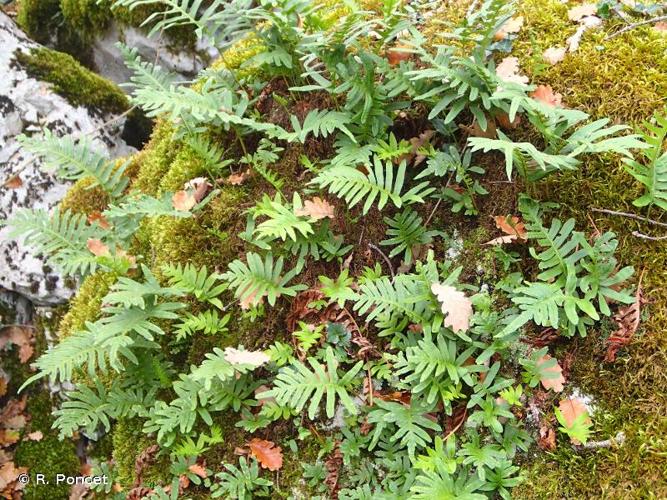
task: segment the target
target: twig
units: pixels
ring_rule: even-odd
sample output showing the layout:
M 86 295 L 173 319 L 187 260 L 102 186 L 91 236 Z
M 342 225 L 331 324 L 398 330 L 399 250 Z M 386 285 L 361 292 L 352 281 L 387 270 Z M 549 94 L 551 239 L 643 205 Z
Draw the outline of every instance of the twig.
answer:
M 578 447 L 580 449 L 589 449 L 610 448 L 617 445 L 622 445 L 625 440 L 625 434 L 622 430 L 616 434 L 616 436 L 605 440 L 597 441 L 589 441 L 585 444 Z
M 438 200 L 436 204 L 431 212 L 428 217 L 424 225 L 424 226 L 428 226 L 429 223 L 434 215 L 442 200 L 442 198 L 438 198 Z
M 392 265 L 391 262 L 384 252 L 378 247 L 372 243 L 368 243 L 368 247 L 376 251 L 377 252 L 381 255 L 388 266 L 393 280 L 394 277 L 395 279 L 395 273 Z
M 631 24 L 625 27 L 613 34 L 606 36 L 604 40 L 609 40 L 635 28 L 643 25 L 656 23 L 662 21 L 667 21 L 667 15 L 662 15 L 664 16 L 659 16 L 649 19 Z
M 90 136 L 95 134 L 109 125 L 123 118 L 128 115 L 137 108 L 137 105 L 133 105 L 125 111 L 113 117 L 106 121 L 96 128 L 86 133 L 85 136 Z
M 616 215 L 630 218 L 663 227 L 667 227 L 667 223 L 657 221 L 631 213 L 616 211 L 605 209 L 594 208 L 590 208 L 591 211 L 613 215 Z
M 467 409 L 466 407 L 464 410 L 464 415 L 460 422 L 444 437 L 443 441 L 445 441 L 446 442 L 448 438 L 456 432 L 463 424 L 466 421 Z
M 663 236 L 658 236 L 656 237 L 647 235 L 642 233 L 638 231 L 633 231 L 632 234 L 633 236 L 648 240 L 655 241 L 660 241 L 667 240 L 667 235 Z

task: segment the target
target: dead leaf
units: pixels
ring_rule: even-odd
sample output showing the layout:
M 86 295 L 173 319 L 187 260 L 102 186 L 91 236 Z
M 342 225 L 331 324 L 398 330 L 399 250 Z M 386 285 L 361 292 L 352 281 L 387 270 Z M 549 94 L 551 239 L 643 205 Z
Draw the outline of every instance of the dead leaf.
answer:
M 82 500 L 86 497 L 89 492 L 89 486 L 83 483 L 73 485 L 70 491 L 69 500 Z
M 254 438 L 246 445 L 250 448 L 250 452 L 257 460 L 262 468 L 274 471 L 279 470 L 283 464 L 283 458 L 281 448 L 277 446 L 271 441 L 255 438 Z
M 548 62 L 549 64 L 554 65 L 562 61 L 565 57 L 567 50 L 565 47 L 550 47 L 543 52 L 543 56 L 544 60 Z
M 190 465 L 188 468 L 189 471 L 203 479 L 207 478 L 207 473 L 206 468 L 201 465 L 197 463 Z
M 654 30 L 660 32 L 667 32 L 667 22 L 663 21 L 656 23 L 653 27 Z
M 21 363 L 25 363 L 32 357 L 34 350 L 32 345 L 34 341 L 33 332 L 32 328 L 25 326 L 16 326 L 5 327 L 0 333 L 0 349 L 5 349 L 7 345 L 15 345 L 19 347 L 19 359 Z
M 634 336 L 640 324 L 641 312 L 641 307 L 644 301 L 641 285 L 644 272 L 641 273 L 635 296 L 635 300 L 632 304 L 620 308 L 614 317 L 618 327 L 607 339 L 607 349 L 605 357 L 605 362 L 611 362 L 615 361 L 616 354 L 621 348 L 629 344 Z
M 257 367 L 262 365 L 270 361 L 270 356 L 261 351 L 250 351 L 240 350 L 230 347 L 226 347 L 224 353 L 224 359 L 234 365 L 250 365 Z
M 592 423 L 586 406 L 582 400 L 578 398 L 566 398 L 568 399 L 561 400 L 559 404 L 559 408 L 567 427 L 571 427 L 579 416 L 586 415 L 584 422 L 587 423 Z M 570 438 L 573 444 L 581 444 L 578 440 Z
M 0 376 L 0 397 L 4 396 L 7 392 L 7 385 L 8 381 L 4 376 Z
M 502 80 L 506 82 L 510 82 L 522 84 L 527 84 L 529 81 L 528 77 L 520 74 L 519 61 L 517 57 L 506 57 L 497 65 L 496 70 L 497 76 Z
M 22 414 L 18 414 L 8 418 L 4 418 L 0 423 L 7 429 L 15 430 L 19 430 L 24 428 L 27 422 L 26 416 Z
M 555 392 L 562 392 L 564 387 L 565 379 L 562 372 L 562 368 L 558 362 L 552 367 L 544 369 L 544 371 L 556 376 L 541 378 L 540 382 L 545 389 L 551 389 Z M 549 362 L 552 358 L 549 354 L 539 357 L 537 361 L 538 368 L 543 364 Z
M 97 211 L 93 211 L 95 212 L 90 213 L 87 218 L 87 222 L 91 225 L 96 223 L 103 229 L 107 230 L 111 228 L 110 224 L 101 212 Z
M 396 45 L 388 50 L 386 54 L 389 64 L 393 66 L 400 64 L 400 62 L 409 60 L 411 57 L 411 53 L 404 50 L 411 46 L 401 43 L 397 43 Z
M 602 24 L 602 20 L 596 16 L 586 16 L 580 21 L 580 25 L 577 29 L 575 33 L 566 40 L 566 44 L 569 52 L 573 52 L 577 51 L 581 42 L 583 35 L 587 30 L 592 29 L 598 27 Z
M 245 171 L 237 174 L 232 174 L 227 177 L 224 182 L 228 183 L 228 184 L 237 186 L 243 184 L 250 175 L 250 171 L 249 169 Z
M 435 135 L 435 131 L 431 129 L 427 129 L 421 133 L 417 137 L 413 137 L 409 139 L 411 146 L 410 152 L 400 156 L 394 161 L 398 164 L 405 160 L 408 163 L 413 163 L 414 167 L 420 164 L 426 159 L 425 155 L 419 153 L 419 150 L 429 143 L 430 139 Z
M 444 326 L 451 327 L 454 332 L 468 330 L 470 319 L 473 313 L 471 300 L 462 292 L 451 286 L 438 283 L 432 283 L 431 290 L 436 296 L 439 303 L 440 301 L 442 313 L 446 314 L 444 321 Z
M 343 456 L 340 447 L 340 443 L 336 441 L 335 447 L 330 454 L 325 463 L 325 467 L 327 471 L 327 475 L 324 482 L 327 487 L 328 487 L 330 498 L 337 499 L 340 486 L 339 482 L 340 470 L 343 464 Z
M 176 210 L 183 211 L 188 211 L 194 207 L 197 202 L 193 194 L 185 190 L 181 190 L 174 193 L 172 197 L 172 202 L 173 206 Z
M 17 477 L 21 474 L 27 473 L 28 469 L 24 467 L 16 467 L 14 463 L 10 461 L 4 464 L 0 468 L 0 491 L 4 490 L 8 486 L 14 484 L 14 489 L 19 490 L 23 488 L 24 484 L 20 483 L 16 483 Z
M 18 442 L 20 435 L 18 431 L 14 430 L 4 429 L 0 429 L 0 447 L 6 447 L 15 443 Z
M 547 85 L 539 85 L 534 92 L 530 94 L 532 98 L 547 105 L 551 107 L 562 107 L 562 95 L 559 93 L 554 93 L 552 87 Z
M 34 441 L 41 441 L 43 438 L 43 433 L 40 431 L 35 431 L 26 435 L 25 439 L 27 440 Z
M 184 187 L 184 190 L 188 191 L 192 191 L 194 199 L 197 203 L 201 202 L 209 191 L 212 186 L 208 181 L 207 178 L 201 177 L 197 177 L 187 182 Z
M 298 216 L 307 216 L 314 220 L 320 220 L 326 218 L 334 219 L 334 206 L 330 204 L 327 200 L 324 200 L 319 197 L 316 197 L 311 200 L 304 200 L 304 206 L 295 210 L 295 214 Z
M 87 247 L 91 253 L 92 253 L 96 256 L 106 256 L 110 255 L 109 248 L 99 239 L 87 239 Z
M 5 188 L 12 189 L 17 189 L 23 186 L 23 182 L 18 174 L 17 174 L 10 177 L 5 181 L 3 185 Z
M 500 112 L 495 115 L 495 119 L 500 126 L 505 129 L 514 129 L 518 127 L 521 123 L 521 118 L 519 114 L 516 114 L 513 120 L 510 121 L 508 113 Z
M 539 448 L 546 451 L 553 451 L 556 447 L 556 435 L 554 427 L 547 421 L 543 419 L 540 423 L 539 430 L 539 436 L 537 442 Z
M 596 15 L 597 11 L 597 5 L 594 3 L 586 3 L 569 9 L 568 14 L 568 18 L 569 20 L 577 22 L 587 16 L 592 16 Z
M 496 227 L 508 235 L 512 235 L 520 239 L 525 240 L 526 238 L 526 230 L 524 224 L 519 217 L 515 216 L 495 216 L 494 219 Z
M 517 236 L 515 235 L 504 235 L 506 236 L 501 236 L 488 241 L 488 242 L 483 243 L 483 245 L 499 245 L 508 244 L 513 242 L 517 240 Z
M 494 38 L 495 41 L 500 41 L 505 39 L 510 34 L 519 32 L 523 26 L 524 20 L 523 16 L 511 18 L 504 23 L 499 30 L 495 33 Z
M 493 118 L 487 118 L 487 125 L 486 130 L 482 130 L 482 129 L 477 120 L 474 121 L 472 127 L 467 127 L 468 134 L 474 137 L 483 137 L 491 139 L 495 139 L 497 136 L 497 131 L 495 121 Z

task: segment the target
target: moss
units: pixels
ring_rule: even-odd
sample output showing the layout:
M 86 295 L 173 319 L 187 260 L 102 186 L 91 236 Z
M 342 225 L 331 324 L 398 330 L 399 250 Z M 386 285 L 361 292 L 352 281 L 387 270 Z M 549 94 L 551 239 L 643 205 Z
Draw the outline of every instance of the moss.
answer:
M 32 77 L 52 83 L 55 92 L 61 95 L 74 105 L 80 105 L 92 110 L 97 110 L 107 113 L 121 113 L 129 108 L 129 102 L 126 96 L 116 85 L 97 75 L 85 68 L 69 55 L 46 48 L 36 48 L 27 53 L 19 51 L 15 52 L 15 59 L 25 70 Z
M 142 432 L 142 422 L 138 419 L 121 418 L 114 424 L 112 437 L 113 445 L 113 459 L 116 465 L 118 474 L 117 482 L 126 489 L 132 488 L 136 479 L 135 466 L 136 457 L 144 450 L 156 442 Z M 167 484 L 171 479 L 169 475 L 168 456 L 163 456 L 152 465 L 143 470 L 142 474 L 143 484 L 148 485 L 160 483 Z
M 61 210 L 69 210 L 73 212 L 88 215 L 95 211 L 99 212 L 103 211 L 107 207 L 109 200 L 108 194 L 99 186 L 94 186 L 94 179 L 90 177 L 86 177 L 77 181 L 68 191 L 60 204 Z
M 60 7 L 59 0 L 20 0 L 18 3 L 16 22 L 32 39 L 40 43 L 48 43 L 50 35 L 54 30 L 57 22 L 57 17 L 60 11 Z
M 144 149 L 137 157 L 138 171 L 133 183 L 132 188 L 150 195 L 157 195 L 159 189 L 160 181 L 168 172 L 172 161 L 179 148 L 173 141 L 174 128 L 172 124 L 165 120 L 159 120 L 156 124 L 149 142 Z
M 86 321 L 95 321 L 100 313 L 102 299 L 108 292 L 110 287 L 116 280 L 116 275 L 111 273 L 98 272 L 87 277 L 84 281 L 76 296 L 71 301 L 69 310 L 63 317 L 59 324 L 58 333 L 59 338 L 64 338 L 80 329 L 84 328 Z
M 17 466 L 27 467 L 32 476 L 32 480 L 23 491 L 23 498 L 27 500 L 40 500 L 47 498 L 56 500 L 69 498 L 71 486 L 53 484 L 56 474 L 75 475 L 79 474 L 80 464 L 74 443 L 68 440 L 60 441 L 57 436 L 57 432 L 51 429 L 54 420 L 52 415 L 53 403 L 47 390 L 30 397 L 27 404 L 26 411 L 31 417 L 29 425 L 24 429 L 23 433 L 41 431 L 44 437 L 39 441 L 21 440 L 16 449 L 14 459 Z M 37 485 L 34 477 L 36 473 L 44 474 L 46 479 L 52 482 L 48 485 Z
M 60 0 L 60 4 L 63 15 L 70 25 L 86 38 L 90 38 L 95 34 L 99 33 L 105 29 L 112 16 L 110 8 L 110 2 L 107 0 Z
M 565 45 L 565 41 L 576 29 L 576 25 L 567 20 L 568 6 L 554 0 L 527 0 L 521 3 L 521 13 L 525 19 L 525 24 L 515 44 L 512 54 L 520 59 L 522 69 L 532 76 L 535 83 L 550 85 L 564 96 L 564 103 L 569 107 L 583 110 L 595 117 L 608 117 L 625 122 L 639 122 L 664 105 L 664 97 L 667 93 L 667 38 L 650 27 L 640 27 L 624 35 L 608 40 L 603 40 L 610 26 L 603 30 L 586 32 L 579 49 L 573 53 L 568 53 L 563 61 L 540 72 L 537 63 L 543 64 L 541 55 L 546 48 Z

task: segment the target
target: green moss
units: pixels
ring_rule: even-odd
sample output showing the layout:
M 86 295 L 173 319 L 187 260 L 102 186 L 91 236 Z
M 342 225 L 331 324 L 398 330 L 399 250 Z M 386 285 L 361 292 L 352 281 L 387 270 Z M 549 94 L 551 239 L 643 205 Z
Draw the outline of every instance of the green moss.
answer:
M 56 432 L 50 428 L 54 420 L 52 415 L 53 403 L 47 391 L 43 391 L 30 397 L 27 404 L 26 410 L 30 417 L 30 422 L 22 433 L 41 431 L 44 437 L 39 441 L 21 440 L 16 449 L 14 459 L 17 466 L 27 467 L 32 479 L 23 492 L 23 498 L 27 500 L 42 500 L 46 498 L 57 500 L 69 498 L 71 487 L 65 484 L 59 485 L 53 484 L 56 474 L 75 475 L 79 474 L 80 464 L 74 444 L 71 440 L 59 441 Z M 35 473 L 44 474 L 46 479 L 52 482 L 48 485 L 37 485 L 35 479 Z
M 85 68 L 69 55 L 46 48 L 36 48 L 27 53 L 19 51 L 15 52 L 15 59 L 26 71 L 32 77 L 52 83 L 55 92 L 61 95 L 74 105 L 81 105 L 93 110 L 97 110 L 108 113 L 121 113 L 129 108 L 129 102 L 126 96 L 116 85 L 97 75 Z
M 69 309 L 60 322 L 58 330 L 58 335 L 61 339 L 83 328 L 86 321 L 94 321 L 99 317 L 102 299 L 108 292 L 110 287 L 116 280 L 116 275 L 111 273 L 98 272 L 87 277 L 84 281 L 76 296 L 72 299 Z
M 152 133 L 151 139 L 142 152 L 137 155 L 137 162 L 139 166 L 137 175 L 133 183 L 132 188 L 150 195 L 157 195 L 159 189 L 160 181 L 166 174 L 169 170 L 172 161 L 179 149 L 178 145 L 173 141 L 174 126 L 166 120 L 158 120 Z
M 86 177 L 79 180 L 70 188 L 60 204 L 61 210 L 70 210 L 73 212 L 87 215 L 96 212 L 101 212 L 107 207 L 109 200 L 109 196 L 103 189 L 98 186 L 94 186 L 94 179 L 90 177 Z
M 18 5 L 16 22 L 32 39 L 40 43 L 45 43 L 49 41 L 50 35 L 55 29 L 57 22 L 57 17 L 60 11 L 60 5 L 59 0 L 19 0 Z
M 113 459 L 116 465 L 118 473 L 118 483 L 126 489 L 132 488 L 136 479 L 135 462 L 138 455 L 144 450 L 156 442 L 142 432 L 142 422 L 138 419 L 121 418 L 114 424 L 112 437 L 113 445 Z M 168 456 L 163 456 L 152 465 L 144 469 L 142 474 L 143 484 L 148 485 L 160 483 L 166 485 L 170 481 Z
M 107 0 L 60 0 L 61 10 L 65 19 L 73 27 L 86 38 L 90 38 L 95 34 L 99 33 L 104 30 L 111 18 L 110 2 Z
M 664 97 L 667 93 L 667 38 L 649 26 L 637 28 L 626 34 L 609 40 L 603 39 L 614 22 L 609 20 L 603 30 L 585 32 L 579 49 L 573 53 L 568 53 L 563 61 L 547 68 L 540 74 L 536 75 L 537 63 L 544 63 L 541 55 L 546 48 L 557 46 L 564 47 L 566 39 L 576 30 L 576 24 L 569 21 L 567 17 L 568 6 L 556 0 L 527 0 L 521 3 L 520 10 L 526 22 L 514 46 L 512 55 L 519 57 L 522 69 L 529 75 L 534 75 L 533 82 L 540 84 L 548 84 L 563 95 L 563 101 L 569 107 L 583 110 L 595 117 L 608 117 L 625 122 L 639 122 L 664 105 Z

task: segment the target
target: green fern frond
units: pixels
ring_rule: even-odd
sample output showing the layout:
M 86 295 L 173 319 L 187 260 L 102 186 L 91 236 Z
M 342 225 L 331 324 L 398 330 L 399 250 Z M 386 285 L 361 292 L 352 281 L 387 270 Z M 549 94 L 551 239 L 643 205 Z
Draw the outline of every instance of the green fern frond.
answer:
M 201 332 L 207 335 L 226 333 L 228 330 L 227 325 L 232 315 L 227 314 L 222 317 L 219 317 L 217 310 L 208 310 L 196 315 L 188 314 L 177 327 L 176 333 L 177 335 L 177 340 L 181 340 L 191 335 L 195 332 Z
M 413 210 L 406 208 L 399 214 L 393 218 L 385 217 L 384 220 L 388 227 L 386 233 L 389 238 L 380 242 L 380 245 L 387 246 L 394 246 L 388 257 L 393 257 L 402 252 L 404 253 L 403 259 L 407 265 L 412 264 L 413 250 L 417 245 L 425 245 L 432 242 L 434 236 L 439 233 L 436 231 L 427 231 L 422 224 L 422 218 Z
M 307 239 L 314 231 L 311 223 L 307 217 L 296 215 L 295 211 L 303 207 L 298 193 L 294 193 L 294 200 L 292 206 L 283 205 L 281 195 L 277 192 L 273 200 L 264 193 L 262 200 L 250 210 L 255 219 L 262 216 L 269 218 L 258 224 L 254 231 L 260 238 L 279 238 L 284 241 L 289 237 L 292 241 L 296 241 L 300 236 Z
M 222 310 L 223 305 L 218 296 L 227 289 L 227 285 L 223 283 L 218 283 L 222 276 L 216 272 L 209 274 L 206 265 L 198 269 L 190 263 L 183 266 L 180 264 L 167 264 L 162 267 L 163 274 L 169 278 L 169 282 L 171 286 L 186 293 L 194 296 L 197 300 L 210 303 Z

